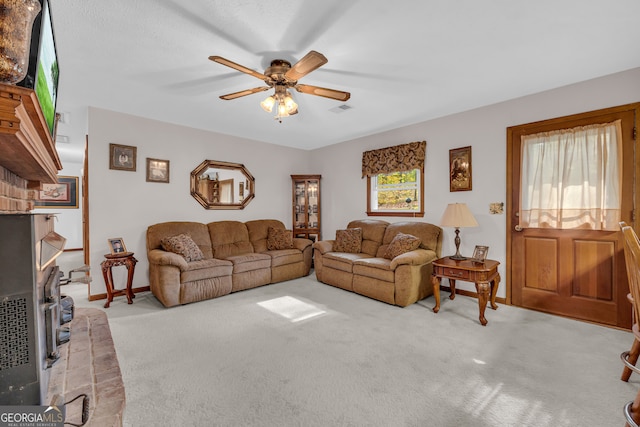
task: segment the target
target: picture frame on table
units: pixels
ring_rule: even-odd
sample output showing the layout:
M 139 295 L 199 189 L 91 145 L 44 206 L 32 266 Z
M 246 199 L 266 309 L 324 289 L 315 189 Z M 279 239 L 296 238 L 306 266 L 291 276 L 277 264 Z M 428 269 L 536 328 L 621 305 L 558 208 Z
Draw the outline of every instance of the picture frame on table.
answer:
M 58 182 L 54 184 L 44 183 L 38 193 L 38 200 L 35 201 L 34 206 L 36 208 L 78 208 L 78 177 L 70 176 L 58 176 Z
M 489 247 L 487 246 L 476 245 L 473 254 L 471 258 L 471 261 L 484 263 L 486 259 L 488 253 Z
M 109 158 L 109 169 L 115 170 L 132 171 L 136 171 L 137 157 L 136 159 L 137 151 L 137 147 L 110 143 L 109 146 L 110 153 Z
M 170 161 L 161 159 L 147 158 L 146 161 L 146 182 L 170 183 Z
M 108 241 L 111 255 L 123 254 L 127 252 L 127 251 L 126 247 L 122 238 L 109 238 Z
M 450 192 L 461 191 L 468 191 L 472 190 L 472 157 L 471 146 L 468 146 L 449 150 L 449 164 Z

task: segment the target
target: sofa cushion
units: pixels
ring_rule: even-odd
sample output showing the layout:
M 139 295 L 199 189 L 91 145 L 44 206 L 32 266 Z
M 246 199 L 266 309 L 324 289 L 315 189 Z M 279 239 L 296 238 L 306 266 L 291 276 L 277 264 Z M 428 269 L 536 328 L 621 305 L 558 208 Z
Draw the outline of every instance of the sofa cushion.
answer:
M 233 274 L 262 269 L 269 269 L 271 266 L 271 258 L 269 255 L 262 253 L 246 253 L 248 254 L 236 255 L 225 258 L 227 261 L 231 261 L 233 264 Z
M 264 252 L 268 250 L 267 245 L 268 231 L 270 227 L 284 230 L 286 227 L 281 221 L 273 219 L 261 219 L 257 220 L 253 220 L 245 222 L 245 225 L 248 231 L 249 236 L 249 240 L 253 246 L 254 252 Z
M 412 235 L 399 232 L 396 235 L 388 246 L 385 252 L 384 257 L 390 260 L 404 253 L 406 253 L 419 248 L 421 243 L 420 239 Z
M 336 237 L 334 246 L 333 251 L 337 252 L 356 253 L 360 253 L 362 246 L 362 228 L 350 228 L 352 229 L 340 230 L 336 230 Z
M 415 236 L 421 240 L 420 248 L 434 251 L 437 253 L 441 253 L 442 237 L 442 229 L 435 225 L 428 223 L 416 221 L 407 221 L 403 222 L 398 222 L 390 224 L 387 228 L 383 239 L 383 243 L 377 256 L 382 257 L 386 249 L 386 245 L 390 244 L 397 233 L 401 232 L 405 234 L 409 234 Z
M 368 259 L 355 260 L 353 266 L 353 273 L 357 275 L 368 277 L 388 282 L 394 282 L 395 274 L 391 267 L 391 260 L 384 258 L 366 258 Z
M 268 227 L 267 244 L 267 251 L 276 250 L 291 249 L 294 247 L 293 243 L 292 230 L 281 229 L 273 227 Z
M 360 253 L 356 254 L 352 253 L 336 252 L 330 252 L 325 254 L 323 260 L 324 267 L 331 268 L 351 273 L 353 270 L 353 262 L 356 260 L 366 258 L 370 258 L 370 256 L 366 254 Z
M 166 237 L 161 240 L 161 245 L 163 249 L 183 256 L 187 262 L 203 260 L 204 256 L 202 252 L 198 246 L 190 236 L 186 234 L 179 234 L 174 236 Z
M 304 258 L 303 254 L 300 250 L 296 249 L 284 249 L 282 250 L 275 250 L 266 252 L 265 254 L 271 257 L 271 266 L 274 267 L 291 264 L 304 262 Z
M 215 259 L 205 259 L 187 263 L 187 270 L 180 272 L 180 278 L 182 283 L 212 278 L 228 276 L 232 274 L 233 266 L 230 261 Z
M 210 236 L 206 224 L 196 222 L 180 221 L 174 221 L 155 224 L 148 227 L 147 232 L 147 251 L 151 251 L 155 249 L 162 249 L 161 240 L 166 237 L 181 234 L 188 234 L 198 246 L 206 259 L 212 258 L 212 249 Z
M 347 226 L 347 228 L 362 228 L 362 248 L 360 251 L 371 256 L 376 256 L 378 249 L 382 244 L 386 229 L 389 224 L 387 221 L 379 220 L 366 219 L 364 220 L 355 220 L 350 222 Z
M 207 224 L 210 236 L 213 252 L 213 257 L 221 259 L 226 259 L 232 256 L 255 252 L 249 240 L 249 234 L 247 228 L 244 223 L 237 221 L 218 221 Z

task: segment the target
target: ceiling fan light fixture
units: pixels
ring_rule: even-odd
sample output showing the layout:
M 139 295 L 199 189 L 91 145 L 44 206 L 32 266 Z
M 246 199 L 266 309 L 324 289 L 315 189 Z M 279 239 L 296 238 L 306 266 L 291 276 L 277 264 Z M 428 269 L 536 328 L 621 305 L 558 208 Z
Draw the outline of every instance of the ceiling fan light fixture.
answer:
M 289 111 L 284 103 L 280 103 L 279 102 L 277 111 L 278 115 L 278 118 L 284 117 L 288 117 L 290 115 L 289 112 Z
M 260 103 L 261 107 L 267 112 L 272 112 L 274 106 L 276 101 L 274 97 L 275 96 L 269 96 L 264 100 Z
M 287 95 L 284 99 L 284 104 L 287 111 L 287 112 L 291 114 L 292 112 L 297 110 L 298 106 L 293 99 L 289 93 L 287 91 Z
M 281 118 L 290 116 L 298 113 L 298 106 L 291 95 L 288 89 L 294 89 L 301 93 L 314 95 L 342 101 L 347 101 L 350 97 L 350 93 L 338 90 L 309 85 L 298 84 L 298 80 L 327 63 L 326 57 L 317 51 L 311 51 L 293 65 L 289 61 L 278 59 L 272 60 L 270 65 L 262 75 L 256 71 L 219 56 L 209 56 L 210 60 L 257 78 L 263 81 L 267 85 L 220 96 L 224 100 L 231 100 L 273 88 L 275 91 L 274 95 L 270 96 L 260 103 L 261 107 L 267 112 L 271 112 L 277 103 L 275 119 L 282 122 Z

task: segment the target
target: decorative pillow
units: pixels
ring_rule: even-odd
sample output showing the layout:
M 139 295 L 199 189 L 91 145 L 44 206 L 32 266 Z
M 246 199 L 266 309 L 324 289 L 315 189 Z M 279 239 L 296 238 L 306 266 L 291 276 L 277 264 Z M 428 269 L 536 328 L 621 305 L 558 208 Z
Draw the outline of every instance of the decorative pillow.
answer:
M 290 249 L 294 248 L 292 234 L 292 230 L 281 229 L 273 227 L 268 227 L 267 246 L 267 250 L 273 250 Z
M 420 239 L 412 235 L 399 232 L 390 243 L 385 252 L 384 257 L 388 259 L 392 259 L 399 255 L 419 248 L 421 241 Z
M 354 253 L 360 253 L 362 244 L 362 228 L 349 228 L 351 229 L 339 230 L 336 231 L 336 239 L 333 247 L 333 251 L 337 252 Z
M 196 261 L 204 259 L 204 255 L 200 249 L 190 236 L 186 234 L 180 234 L 175 236 L 165 238 L 161 240 L 161 245 L 163 249 L 183 256 L 187 262 Z

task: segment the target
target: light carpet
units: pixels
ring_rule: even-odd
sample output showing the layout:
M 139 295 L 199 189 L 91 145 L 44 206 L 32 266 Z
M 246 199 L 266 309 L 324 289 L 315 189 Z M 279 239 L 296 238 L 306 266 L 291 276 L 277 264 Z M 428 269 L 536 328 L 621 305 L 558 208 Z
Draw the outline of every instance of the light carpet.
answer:
M 488 326 L 479 325 L 477 300 L 460 295 L 450 301 L 444 292 L 440 313 L 433 314 L 433 296 L 403 309 L 317 282 L 313 273 L 309 277 L 235 293 L 220 298 L 166 309 L 149 293 L 138 294 L 130 306 L 124 297 L 117 297 L 107 311 L 126 390 L 125 426 L 573 426 L 622 426 L 624 421 L 621 407 L 637 393 L 640 379 L 635 373 L 628 384 L 619 380 L 622 369 L 619 354 L 631 346 L 632 333 L 500 304 L 497 312 L 487 308 Z M 88 302 L 83 285 L 67 285 L 62 292 L 73 296 L 78 306 L 101 307 L 104 301 Z

